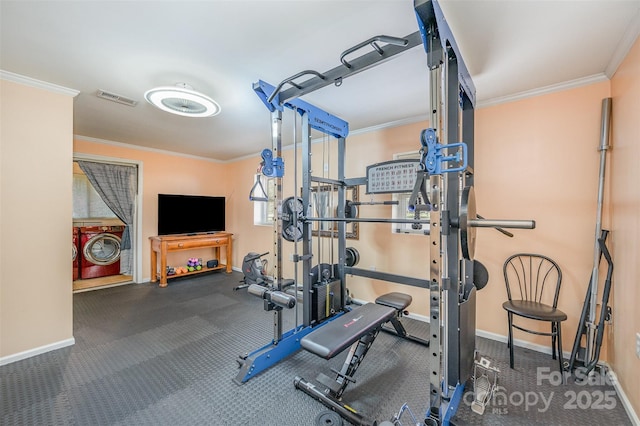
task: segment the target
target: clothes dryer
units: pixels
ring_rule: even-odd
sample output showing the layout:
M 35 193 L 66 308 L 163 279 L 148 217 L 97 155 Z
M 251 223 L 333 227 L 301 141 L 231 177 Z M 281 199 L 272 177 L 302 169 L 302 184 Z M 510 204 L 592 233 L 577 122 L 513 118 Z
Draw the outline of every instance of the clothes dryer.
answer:
M 80 247 L 81 251 L 80 264 L 80 275 L 81 279 L 85 279 L 101 277 L 120 274 L 120 266 L 121 242 L 123 230 L 123 226 L 99 226 L 97 227 L 84 227 L 80 228 Z
M 73 279 L 74 281 L 79 279 L 79 262 L 80 264 L 79 245 L 80 241 L 79 234 L 79 227 L 73 227 L 72 242 L 72 263 Z

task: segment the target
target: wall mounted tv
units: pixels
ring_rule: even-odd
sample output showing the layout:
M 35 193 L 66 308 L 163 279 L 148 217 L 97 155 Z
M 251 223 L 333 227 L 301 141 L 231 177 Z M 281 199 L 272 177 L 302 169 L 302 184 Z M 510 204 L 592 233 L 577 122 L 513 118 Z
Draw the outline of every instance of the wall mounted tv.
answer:
M 225 197 L 221 197 L 186 195 L 158 194 L 158 235 L 179 234 L 211 233 L 225 230 Z

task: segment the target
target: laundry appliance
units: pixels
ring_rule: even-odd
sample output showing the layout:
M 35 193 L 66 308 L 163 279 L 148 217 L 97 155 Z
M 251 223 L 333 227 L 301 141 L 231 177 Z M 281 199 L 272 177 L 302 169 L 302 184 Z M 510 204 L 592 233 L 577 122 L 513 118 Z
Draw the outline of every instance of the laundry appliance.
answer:
M 72 242 L 72 263 L 73 279 L 74 281 L 79 279 L 79 265 L 80 261 L 79 250 L 79 245 L 80 241 L 79 234 L 79 227 L 73 227 Z
M 124 226 L 93 226 L 93 227 L 80 227 L 80 278 L 83 279 L 95 278 L 119 274 L 120 270 L 121 240 Z

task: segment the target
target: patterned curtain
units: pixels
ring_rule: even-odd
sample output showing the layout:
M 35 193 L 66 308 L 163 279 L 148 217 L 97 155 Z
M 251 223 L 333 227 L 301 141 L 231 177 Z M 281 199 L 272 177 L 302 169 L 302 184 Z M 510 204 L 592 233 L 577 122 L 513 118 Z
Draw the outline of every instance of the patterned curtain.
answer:
M 134 224 L 137 189 L 137 166 L 118 165 L 78 160 L 78 164 L 105 203 L 125 224 L 121 245 L 120 274 L 133 275 L 133 258 L 132 251 L 135 228 Z

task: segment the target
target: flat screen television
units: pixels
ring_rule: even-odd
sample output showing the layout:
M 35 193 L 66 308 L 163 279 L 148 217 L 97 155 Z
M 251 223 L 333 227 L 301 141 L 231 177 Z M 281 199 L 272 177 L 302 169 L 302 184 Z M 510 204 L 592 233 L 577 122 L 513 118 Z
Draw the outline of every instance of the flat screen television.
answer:
M 158 235 L 179 234 L 213 233 L 225 230 L 225 197 L 163 194 L 158 194 Z

